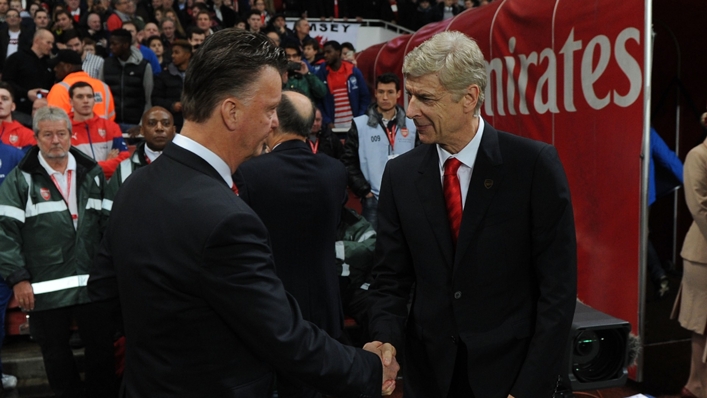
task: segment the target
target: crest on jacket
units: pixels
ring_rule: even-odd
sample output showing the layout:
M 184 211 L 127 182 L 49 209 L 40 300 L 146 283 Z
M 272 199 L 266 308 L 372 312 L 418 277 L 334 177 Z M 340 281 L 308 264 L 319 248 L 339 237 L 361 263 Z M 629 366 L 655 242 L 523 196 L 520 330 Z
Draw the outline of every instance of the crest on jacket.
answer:
M 47 188 L 41 188 L 40 191 L 40 193 L 42 197 L 44 200 L 48 200 L 51 198 L 51 194 L 49 189 Z
M 98 129 L 98 132 L 101 137 L 104 138 L 106 137 L 106 130 L 104 129 Z
M 409 132 L 408 128 L 401 128 L 401 134 L 403 138 L 407 138 L 409 136 Z
M 19 140 L 19 139 L 18 135 L 13 133 L 9 135 L 9 140 L 11 144 L 15 145 Z

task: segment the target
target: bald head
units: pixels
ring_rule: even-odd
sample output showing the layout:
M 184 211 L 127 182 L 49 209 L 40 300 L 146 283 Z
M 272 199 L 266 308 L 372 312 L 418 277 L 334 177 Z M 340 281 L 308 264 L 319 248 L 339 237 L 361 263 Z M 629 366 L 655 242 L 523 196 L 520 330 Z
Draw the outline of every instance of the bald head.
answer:
M 311 100 L 306 96 L 300 93 L 292 91 L 284 91 L 282 95 L 282 100 L 277 109 L 277 113 L 279 121 L 279 127 L 276 133 L 284 134 L 288 133 L 306 137 L 309 135 L 314 120 L 315 112 L 315 107 Z
M 35 34 L 33 38 L 33 43 L 31 48 L 39 57 L 46 56 L 50 55 L 54 42 L 54 37 L 52 33 L 48 30 L 44 29 L 38 29 Z

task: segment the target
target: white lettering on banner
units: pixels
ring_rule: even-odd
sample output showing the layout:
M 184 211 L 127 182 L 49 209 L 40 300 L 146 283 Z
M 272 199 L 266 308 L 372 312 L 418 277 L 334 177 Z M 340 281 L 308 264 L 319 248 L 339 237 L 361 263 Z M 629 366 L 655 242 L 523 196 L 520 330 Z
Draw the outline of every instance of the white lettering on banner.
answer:
M 546 48 L 539 52 L 534 51 L 528 54 L 516 54 L 517 46 L 515 37 L 511 37 L 508 42 L 508 55 L 485 62 L 488 80 L 485 92 L 485 113 L 491 117 L 495 114 L 500 116 L 520 114 L 528 115 L 531 111 L 527 105 L 532 94 L 532 105 L 534 113 L 543 114 L 547 112 L 559 113 L 558 98 L 558 55 L 550 48 Z M 616 90 L 600 93 L 596 92 L 595 85 L 606 71 L 612 55 L 612 42 L 606 35 L 597 35 L 588 42 L 581 56 L 580 71 L 582 95 L 587 104 L 597 110 L 605 108 L 612 102 L 621 107 L 629 107 L 639 98 L 642 87 L 642 71 L 638 62 L 626 49 L 627 42 L 632 41 L 640 45 L 640 31 L 632 26 L 620 32 L 613 43 L 613 56 L 621 71 L 628 80 L 629 86 L 628 92 L 620 93 Z M 563 111 L 576 112 L 574 98 L 574 53 L 583 49 L 582 40 L 576 40 L 573 28 L 558 53 L 563 55 L 559 60 L 563 78 L 562 83 Z M 529 70 L 531 66 L 539 68 L 543 68 L 535 84 L 531 84 Z M 533 94 L 528 92 L 528 86 L 536 88 Z M 516 111 L 516 93 L 518 97 L 518 110 Z
M 312 22 L 310 25 L 310 32 L 326 32 L 328 31 L 337 33 L 339 32 L 343 33 L 347 33 L 348 29 L 352 26 L 350 24 L 326 23 Z
M 346 42 L 350 42 L 356 45 L 358 36 L 358 30 L 361 24 L 353 23 L 348 23 L 320 21 L 310 21 L 310 36 L 318 41 L 322 45 L 327 41 L 334 40 L 340 43 Z M 290 29 L 294 29 L 294 22 L 289 22 L 288 20 L 287 25 Z

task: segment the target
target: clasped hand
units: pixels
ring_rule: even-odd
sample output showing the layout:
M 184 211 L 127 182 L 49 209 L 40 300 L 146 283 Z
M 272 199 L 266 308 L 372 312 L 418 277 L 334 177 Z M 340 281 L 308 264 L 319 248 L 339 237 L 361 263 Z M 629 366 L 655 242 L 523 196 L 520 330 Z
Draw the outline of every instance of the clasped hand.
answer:
M 396 386 L 396 377 L 400 367 L 395 357 L 396 351 L 394 347 L 390 344 L 377 341 L 373 341 L 364 345 L 363 349 L 370 352 L 374 353 L 380 357 L 383 365 L 383 381 L 381 393 L 385 396 L 391 395 L 394 391 Z

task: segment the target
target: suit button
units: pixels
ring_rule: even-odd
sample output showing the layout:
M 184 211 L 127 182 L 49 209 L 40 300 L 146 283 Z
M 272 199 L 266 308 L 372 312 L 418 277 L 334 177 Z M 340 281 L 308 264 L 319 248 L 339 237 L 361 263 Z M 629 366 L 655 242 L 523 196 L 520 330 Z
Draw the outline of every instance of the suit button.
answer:
M 461 291 L 458 291 L 454 293 L 454 298 L 456 299 L 460 299 L 462 295 Z
M 457 340 L 456 336 L 452 335 L 451 338 L 454 344 L 457 344 Z

